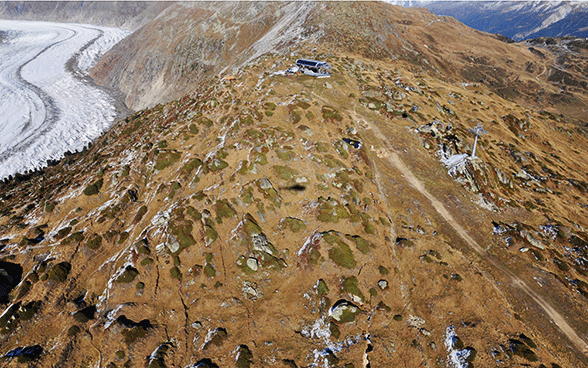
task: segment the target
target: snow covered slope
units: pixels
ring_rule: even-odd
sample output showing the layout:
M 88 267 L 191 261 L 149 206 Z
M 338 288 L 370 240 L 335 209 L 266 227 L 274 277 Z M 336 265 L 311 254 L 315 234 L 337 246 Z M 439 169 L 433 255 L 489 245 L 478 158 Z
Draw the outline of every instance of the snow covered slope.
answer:
M 534 0 L 532 1 L 441 1 L 403 2 L 403 6 L 420 6 L 425 7 L 435 14 L 451 16 L 473 28 L 492 33 L 498 33 L 517 41 L 540 37 L 561 37 L 565 36 L 588 37 L 588 1 L 544 1 Z
M 112 124 L 117 114 L 113 99 L 108 92 L 93 85 L 87 75 L 88 70 L 102 54 L 127 35 L 129 31 L 113 28 L 76 24 L 62 24 L 42 22 L 10 21 L 0 21 L 0 29 L 3 33 L 3 39 L 0 45 L 0 128 L 0 179 L 16 173 L 45 166 L 48 160 L 61 158 L 65 152 L 80 150 Z

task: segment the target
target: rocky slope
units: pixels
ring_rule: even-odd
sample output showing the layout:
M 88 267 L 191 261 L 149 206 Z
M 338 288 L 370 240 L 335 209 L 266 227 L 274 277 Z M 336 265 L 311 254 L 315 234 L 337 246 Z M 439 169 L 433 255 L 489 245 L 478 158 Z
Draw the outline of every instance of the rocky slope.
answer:
M 303 367 L 478 366 L 578 367 L 587 365 L 588 243 L 586 212 L 586 123 L 561 114 L 554 108 L 524 97 L 533 93 L 530 83 L 549 92 L 556 89 L 540 71 L 527 70 L 528 62 L 541 63 L 542 58 L 527 45 L 509 44 L 417 9 L 404 9 L 378 3 L 320 4 L 309 10 L 305 26 L 314 31 L 297 42 L 276 47 L 234 71 L 235 81 L 210 73 L 195 91 L 176 100 L 141 111 L 120 122 L 84 152 L 69 157 L 47 170 L 1 184 L 0 265 L 2 271 L 0 333 L 2 366 L 200 367 L 249 366 Z M 273 74 L 292 65 L 298 56 L 326 60 L 333 66 L 331 79 Z M 519 75 L 516 101 L 497 94 L 506 87 L 462 78 L 459 66 L 496 80 Z M 464 159 L 472 151 L 473 137 L 467 130 L 481 122 L 488 134 L 479 138 L 475 159 Z M 455 30 L 469 45 L 466 51 L 447 33 Z M 242 57 L 260 52 L 253 41 Z M 505 70 L 491 75 L 491 62 Z M 249 14 L 248 6 L 227 8 Z M 585 101 L 583 93 L 573 92 L 576 99 Z M 486 62 L 473 62 L 484 53 Z M 553 51 L 542 49 L 549 60 Z
M 423 6 L 436 14 L 451 16 L 467 25 L 479 30 L 492 33 L 498 33 L 517 41 L 540 37 L 588 37 L 588 4 L 584 1 L 424 1 L 419 3 L 411 2 L 410 6 Z
M 317 4 L 307 3 L 255 3 L 241 4 L 237 2 L 186 2 L 170 6 L 158 16 L 111 50 L 93 70 L 92 75 L 100 84 L 122 91 L 126 96 L 126 103 L 131 108 L 137 110 L 175 99 L 194 89 L 205 79 L 224 71 L 231 72 L 234 68 L 242 66 L 249 60 L 271 50 L 277 50 L 286 43 L 313 36 L 304 34 L 304 23 L 310 10 Z
M 46 21 L 91 24 L 125 28 L 133 31 L 139 28 L 145 23 L 156 17 L 161 11 L 174 2 L 140 1 L 26 1 L 2 1 L 0 5 L 0 18 L 11 20 L 25 20 Z

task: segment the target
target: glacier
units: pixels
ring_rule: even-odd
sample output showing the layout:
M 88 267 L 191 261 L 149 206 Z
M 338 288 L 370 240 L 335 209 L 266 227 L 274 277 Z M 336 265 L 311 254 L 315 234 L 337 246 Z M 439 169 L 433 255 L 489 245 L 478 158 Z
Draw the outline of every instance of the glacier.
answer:
M 88 75 L 89 70 L 103 54 L 131 32 L 123 29 L 81 24 L 0 20 L 0 180 L 15 174 L 46 167 L 48 161 L 62 158 L 67 151 L 75 152 L 80 150 L 112 125 L 119 114 L 115 105 L 115 99 L 110 92 L 93 84 Z

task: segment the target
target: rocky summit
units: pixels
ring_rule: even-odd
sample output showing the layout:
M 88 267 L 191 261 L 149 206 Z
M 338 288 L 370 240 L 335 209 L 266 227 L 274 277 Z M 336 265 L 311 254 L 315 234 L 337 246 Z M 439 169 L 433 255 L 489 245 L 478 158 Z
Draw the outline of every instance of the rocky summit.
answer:
M 86 148 L 41 171 L 19 175 L 0 184 L 0 365 L 4 367 L 533 367 L 584 367 L 588 365 L 588 266 L 587 137 L 586 44 L 580 40 L 550 39 L 513 43 L 419 8 L 407 9 L 384 3 L 174 3 L 107 54 L 93 72 L 96 78 L 146 108 L 131 114 Z M 330 66 L 328 79 L 290 72 L 299 58 L 326 61 Z M 474 156 L 474 127 L 482 124 L 485 133 L 477 137 Z M 191 36 L 206 29 L 206 40 Z M 150 60 L 148 46 L 158 50 Z

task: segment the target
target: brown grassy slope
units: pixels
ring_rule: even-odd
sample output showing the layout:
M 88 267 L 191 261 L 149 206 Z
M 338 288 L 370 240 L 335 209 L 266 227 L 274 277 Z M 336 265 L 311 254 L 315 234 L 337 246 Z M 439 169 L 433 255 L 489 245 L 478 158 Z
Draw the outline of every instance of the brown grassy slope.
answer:
M 185 365 L 206 357 L 221 365 L 228 365 L 238 344 L 246 345 L 253 353 L 254 365 L 293 361 L 302 366 L 325 360 L 361 366 L 370 333 L 372 364 L 424 361 L 431 365 L 448 358 L 443 343 L 448 325 L 453 325 L 466 346 L 476 348 L 478 365 L 494 364 L 493 351 L 502 351 L 501 359 L 536 359 L 565 365 L 580 358 L 569 350 L 559 332 L 541 323 L 540 308 L 525 309 L 526 297 L 494 284 L 503 277 L 460 245 L 460 240 L 421 196 L 379 158 L 386 156 L 386 144 L 408 153 L 401 157 L 435 194 L 440 196 L 459 221 L 474 221 L 469 230 L 485 247 L 497 243 L 496 254 L 528 281 L 540 271 L 573 310 L 586 304 L 573 285 L 556 281 L 566 276 L 582 281 L 581 268 L 562 271 L 554 261 L 559 243 L 541 238 L 546 250 L 533 249 L 544 257 L 541 262 L 492 238 L 490 220 L 521 220 L 530 231 L 538 231 L 545 217 L 507 205 L 494 214 L 479 208 L 422 146 L 422 137 L 413 129 L 435 118 L 451 123 L 463 142 L 470 119 L 486 114 L 526 114 L 519 107 L 482 89 L 470 90 L 409 71 L 410 64 L 352 58 L 327 58 L 335 68 L 332 79 L 320 80 L 307 77 L 258 77 L 276 63 L 290 64 L 290 58 L 268 58 L 244 72 L 234 84 L 215 84 L 192 96 L 136 114 L 114 128 L 75 163 L 79 169 L 73 184 L 56 196 L 39 198 L 58 202 L 52 212 L 25 208 L 23 197 L 9 199 L 16 213 L 3 217 L 4 235 L 12 245 L 24 236 L 32 239 L 35 226 L 47 223 L 45 240 L 37 245 L 8 246 L 4 252 L 23 266 L 31 288 L 14 290 L 13 301 L 42 301 L 31 321 L 19 320 L 20 330 L 3 335 L 3 346 L 38 343 L 51 352 L 42 356 L 43 365 L 61 361 L 141 364 L 163 342 L 170 342 L 165 364 Z M 341 298 L 354 303 L 362 310 L 353 323 L 330 319 L 328 311 Z M 522 333 L 539 346 L 525 356 L 505 354 Z M 482 162 L 508 172 L 509 155 L 501 152 L 494 161 L 483 147 L 479 149 Z M 402 102 L 384 95 L 381 88 L 397 91 L 396 76 L 406 85 L 418 87 L 423 93 L 406 91 Z M 487 129 L 505 141 L 520 140 L 500 118 Z M 59 178 L 74 176 L 60 164 L 44 177 L 25 182 L 30 187 Z M 71 270 L 63 283 L 44 279 L 59 262 L 71 262 Z M 357 151 L 339 140 L 352 125 L 365 146 Z M 96 305 L 95 320 L 76 319 L 75 312 Z M 390 137 L 385 144 L 365 129 L 374 123 Z M 87 197 L 81 191 L 102 177 L 101 193 Z M 78 354 L 90 333 L 97 354 Z M 573 231 L 562 212 L 545 208 L 546 212 Z M 550 133 L 553 144 L 564 150 L 555 138 L 585 139 L 564 133 Z M 540 114 L 529 112 L 532 126 L 544 124 Z M 329 347 L 335 355 L 314 356 L 313 350 Z M 454 108 L 456 117 L 438 110 L 436 103 Z M 511 179 L 521 196 L 526 196 L 526 185 Z M 481 113 L 472 103 L 478 100 L 492 108 Z M 449 93 L 459 90 L 461 101 L 451 105 Z M 571 199 L 577 189 L 569 188 L 556 195 Z M 70 325 L 82 328 L 77 337 L 67 336 Z M 70 233 L 58 240 L 58 231 L 70 225 Z M 98 234 L 103 240 L 97 248 L 91 241 Z M 540 198 L 558 203 L 557 197 L 545 194 Z M 273 245 L 256 249 L 264 238 Z M 216 335 L 218 346 L 205 343 Z M 514 242 L 530 246 L 515 234 Z M 419 114 L 408 110 L 416 103 Z M 572 316 L 583 326 L 580 314 Z M 138 194 L 134 201 L 129 188 Z M 81 230 L 81 237 L 69 238 Z
M 210 79 L 197 91 L 181 99 L 140 112 L 119 123 L 88 150 L 24 182 L 2 185 L 2 260 L 21 264 L 24 280 L 10 295 L 11 303 L 24 306 L 20 312 L 5 307 L 13 322 L 1 325 L 2 353 L 18 346 L 40 344 L 44 350 L 38 365 L 184 366 L 209 358 L 221 367 L 236 364 L 237 350 L 252 352 L 252 366 L 363 365 L 365 352 L 372 366 L 446 365 L 449 358 L 445 343 L 448 327 L 453 325 L 464 347 L 476 349 L 475 366 L 491 366 L 497 363 L 570 366 L 585 364 L 585 359 L 555 325 L 545 323 L 545 313 L 485 259 L 470 251 L 461 237 L 389 160 L 393 152 L 493 259 L 500 262 L 563 312 L 581 337 L 586 337 L 586 233 L 584 165 L 585 135 L 577 123 L 546 112 L 535 111 L 500 97 L 484 84 L 468 86 L 408 61 L 356 54 L 309 42 L 292 49 L 293 55 L 264 56 L 242 70 L 233 83 Z M 445 146 L 457 153 L 470 152 L 473 139 L 467 130 L 481 121 L 490 134 L 479 141 L 478 158 L 452 178 L 438 160 L 437 152 Z M 332 79 L 270 76 L 270 72 L 290 66 L 300 56 L 325 59 L 334 67 Z M 356 317 L 329 313 L 342 299 L 359 307 Z M 364 146 L 358 150 L 341 141 L 344 136 L 361 140 Z M 103 180 L 97 194 L 85 195 L 83 190 Z M 500 235 L 494 235 L 492 221 L 501 222 Z M 18 366 L 18 361 L 5 359 L 3 365 Z M 44 239 L 34 242 L 41 231 Z

